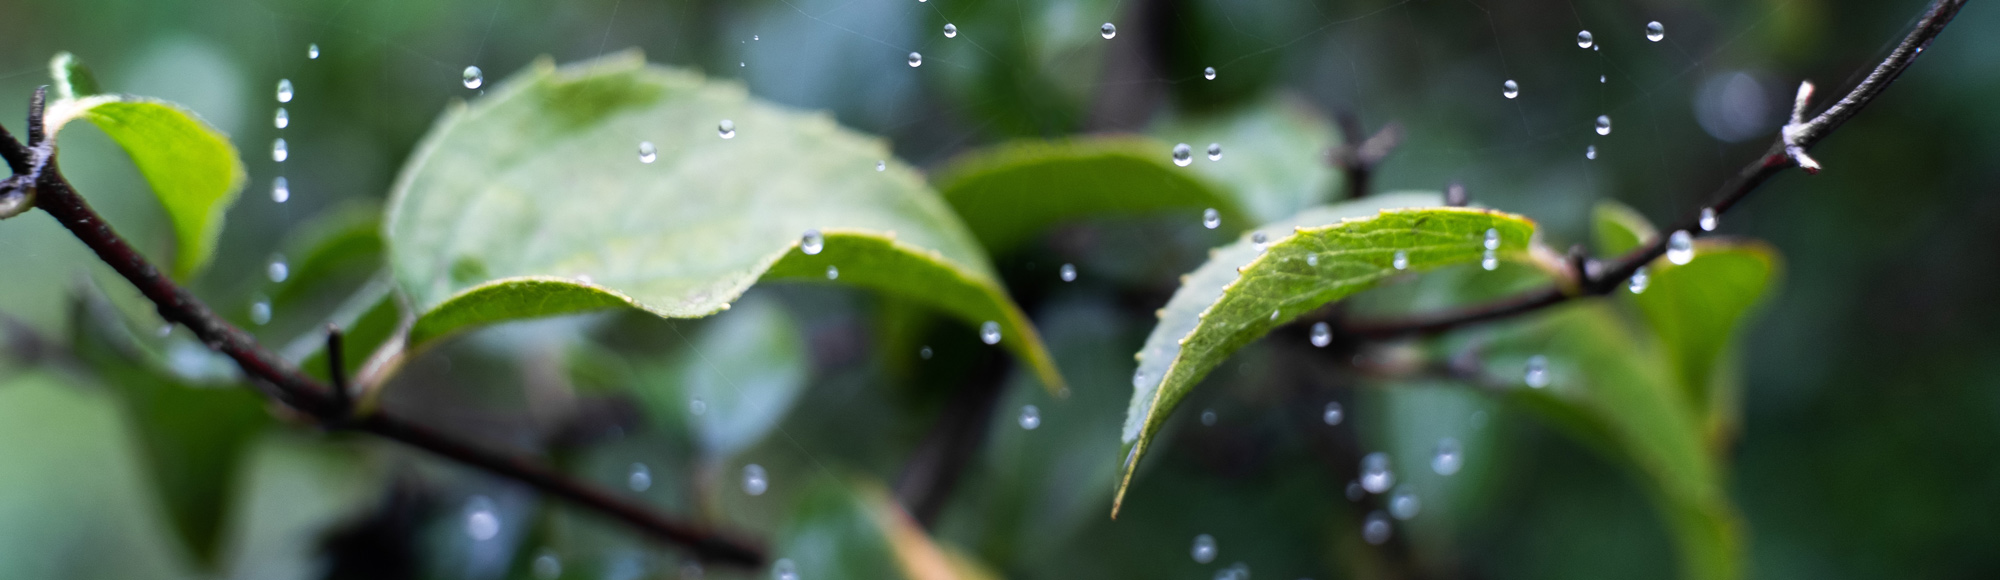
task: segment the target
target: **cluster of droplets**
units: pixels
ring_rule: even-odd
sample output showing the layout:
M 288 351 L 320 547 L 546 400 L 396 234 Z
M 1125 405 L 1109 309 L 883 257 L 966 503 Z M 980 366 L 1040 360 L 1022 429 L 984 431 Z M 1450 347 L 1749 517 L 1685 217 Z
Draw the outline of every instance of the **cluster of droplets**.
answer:
M 1499 263 L 1497 251 L 1501 244 L 1501 237 L 1496 228 L 1490 228 L 1486 231 L 1483 245 L 1485 250 L 1481 264 L 1482 268 L 1489 271 L 1497 269 Z

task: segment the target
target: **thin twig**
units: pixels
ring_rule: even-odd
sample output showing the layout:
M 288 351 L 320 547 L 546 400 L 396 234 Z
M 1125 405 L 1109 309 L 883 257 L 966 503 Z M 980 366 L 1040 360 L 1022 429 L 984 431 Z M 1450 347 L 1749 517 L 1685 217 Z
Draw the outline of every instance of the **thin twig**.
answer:
M 1793 120 L 1784 127 L 1774 145 L 1711 195 L 1712 202 L 1703 207 L 1718 216 L 1727 212 L 1767 180 L 1788 168 L 1805 166 L 1810 173 L 1816 173 L 1820 165 L 1805 153 L 1842 125 L 1882 93 L 1947 26 L 1967 0 L 1934 0 L 1915 26 L 1879 65 L 1861 82 L 1821 114 L 1808 121 L 1802 121 L 1812 92 L 1810 82 L 1803 85 L 1796 101 Z M 1663 236 L 1649 244 L 1635 249 L 1604 267 L 1595 275 L 1585 274 L 1575 290 L 1567 291 L 1553 285 L 1489 303 L 1402 319 L 1349 321 L 1342 325 L 1344 332 L 1360 338 L 1381 339 L 1434 334 L 1469 325 L 1512 317 L 1560 304 L 1577 297 L 1606 295 L 1624 285 L 1640 268 L 1666 253 L 1669 236 Z M 1686 231 L 1692 236 L 1704 235 L 1699 212 L 1685 218 L 1671 231 Z
M 491 451 L 379 409 L 363 416 L 353 416 L 334 389 L 314 379 L 260 345 L 250 334 L 222 320 L 204 303 L 171 280 L 133 248 L 76 192 L 57 166 L 51 146 L 39 136 L 44 92 L 38 89 L 31 113 L 30 149 L 34 149 L 28 175 L 33 175 L 38 207 L 46 211 L 154 303 L 165 320 L 183 325 L 211 348 L 232 358 L 250 378 L 250 382 L 268 397 L 315 420 L 327 429 L 365 432 L 391 439 L 525 484 L 626 523 L 667 543 L 681 545 L 703 560 L 749 567 L 760 567 L 766 559 L 763 547 L 699 525 L 671 519 L 638 502 L 576 479 L 528 459 Z M 340 357 L 329 352 L 339 378 Z M 13 155 L 11 146 L 0 146 L 0 151 Z
M 325 347 L 329 379 L 334 406 L 343 415 L 351 415 L 353 408 L 352 394 L 347 376 L 344 349 L 344 334 L 337 325 L 328 324 L 326 330 L 327 334 Z

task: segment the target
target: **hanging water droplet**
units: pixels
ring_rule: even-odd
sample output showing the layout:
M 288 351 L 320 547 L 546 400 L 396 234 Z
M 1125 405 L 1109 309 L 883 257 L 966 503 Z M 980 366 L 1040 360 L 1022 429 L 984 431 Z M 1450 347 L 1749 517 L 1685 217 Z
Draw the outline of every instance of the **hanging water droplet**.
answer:
M 1448 476 L 1455 474 L 1462 468 L 1463 460 L 1463 454 L 1461 444 L 1454 438 L 1447 437 L 1440 440 L 1435 448 L 1431 463 L 1433 471 L 1439 475 Z
M 276 94 L 277 101 L 281 103 L 288 103 L 293 99 L 294 93 L 293 85 L 289 79 L 281 79 L 277 85 Z
M 801 239 L 801 251 L 808 255 L 817 255 L 824 249 L 824 239 L 821 233 L 815 229 L 810 229 L 805 232 Z
M 1718 226 L 1718 220 L 1716 212 L 1713 208 L 1703 208 L 1700 213 L 1699 220 L 1699 226 L 1704 231 L 1714 231 Z
M 270 322 L 272 315 L 272 307 L 268 298 L 259 296 L 252 304 L 249 311 L 251 320 L 255 325 L 263 325 Z
M 1191 557 L 1196 563 L 1205 564 L 1212 562 L 1218 554 L 1218 547 L 1214 538 L 1207 534 L 1200 534 L 1194 538 L 1191 550 Z
M 1646 26 L 1645 36 L 1649 41 L 1658 42 L 1664 39 L 1665 33 L 1663 24 L 1658 21 L 1651 21 Z
M 284 255 L 274 255 L 267 267 L 267 277 L 274 283 L 283 283 L 289 276 L 289 268 Z
M 1369 545 L 1380 545 L 1386 543 L 1392 536 L 1392 525 L 1387 515 L 1378 510 L 1370 513 L 1366 516 L 1363 528 L 1363 538 Z
M 1391 498 L 1389 505 L 1389 512 L 1396 520 L 1409 520 L 1416 516 L 1421 508 L 1420 500 L 1414 491 L 1405 486 L 1398 488 Z
M 1001 339 L 1001 329 L 999 324 L 995 321 L 987 321 L 982 324 L 980 331 L 980 338 L 985 344 L 992 345 L 997 344 Z
M 281 138 L 277 138 L 273 143 L 272 150 L 272 159 L 276 162 L 283 162 L 287 160 L 289 156 L 287 143 L 285 139 Z
M 907 63 L 911 68 L 919 67 L 922 63 L 922 55 L 917 52 L 910 52 L 907 56 Z
M 1100 27 L 1100 35 L 1105 39 L 1111 39 L 1115 37 L 1117 30 L 1114 24 L 1107 22 Z
M 465 530 L 468 536 L 475 541 L 484 541 L 493 539 L 499 533 L 501 526 L 501 521 L 494 503 L 484 495 L 475 495 L 469 499 L 464 509 L 465 523 Z
M 1329 426 L 1338 426 L 1344 419 L 1344 410 L 1342 406 L 1338 401 L 1330 402 L 1324 407 L 1322 419 L 1325 424 Z
M 1178 166 L 1186 167 L 1192 163 L 1192 149 L 1187 143 L 1180 143 L 1175 146 L 1172 151 L 1172 158 L 1174 163 Z
M 933 354 L 932 348 L 927 345 L 920 348 L 919 353 L 920 358 L 924 360 L 928 360 L 932 358 Z
M 1389 456 L 1383 452 L 1373 452 L 1363 457 L 1361 475 L 1359 480 L 1364 490 L 1370 493 L 1382 493 L 1390 489 L 1396 479 L 1390 468 Z
M 627 482 L 628 488 L 635 492 L 643 492 L 650 488 L 652 481 L 650 470 L 644 463 L 633 463 L 630 467 L 628 473 Z
M 1508 99 L 1513 99 L 1519 96 L 1520 90 L 1518 83 L 1514 80 L 1510 79 L 1503 82 L 1503 96 Z
M 691 398 L 689 407 L 691 414 L 698 416 L 705 414 L 708 407 L 707 403 L 702 399 L 698 397 Z
M 728 119 L 722 119 L 718 125 L 718 135 L 723 139 L 732 139 L 736 134 L 736 128 L 734 122 Z
M 1317 322 L 1311 327 L 1310 336 L 1310 342 L 1313 346 L 1323 348 L 1329 345 L 1332 339 L 1330 327 L 1326 322 Z
M 641 162 L 646 164 L 650 164 L 655 162 L 657 158 L 657 150 L 655 145 L 649 141 L 642 141 L 638 147 L 638 157 Z
M 761 465 L 753 464 L 744 465 L 743 472 L 742 490 L 749 496 L 759 496 L 766 492 L 769 484 L 765 470 Z
M 1398 250 L 1394 255 L 1392 259 L 1392 267 L 1396 270 L 1406 270 L 1409 264 L 1407 252 L 1403 250 Z
M 1221 223 L 1221 217 L 1218 210 L 1214 208 L 1206 208 L 1203 213 L 1202 224 L 1207 229 L 1217 229 Z
M 1607 135 L 1611 133 L 1612 125 L 1609 115 L 1599 115 L 1595 121 L 1595 129 L 1598 135 Z
M 1222 146 L 1218 143 L 1212 143 L 1207 147 L 1208 158 L 1212 161 L 1219 161 L 1222 157 Z
M 316 42 L 308 45 L 307 55 L 309 60 L 316 60 L 320 55 L 320 49 Z
M 1484 235 L 1483 248 L 1490 250 L 1497 249 L 1501 244 L 1501 236 L 1496 228 L 1489 228 Z
M 1577 45 L 1581 48 L 1592 48 L 1594 41 L 1593 35 L 1587 30 L 1583 30 L 1578 33 L 1576 37 Z
M 1023 430 L 1033 430 L 1039 427 L 1041 420 L 1038 408 L 1034 405 L 1025 405 L 1022 409 L 1018 419 L 1018 423 Z
M 288 201 L 290 196 L 288 181 L 285 177 L 278 177 L 273 180 L 271 195 L 274 202 L 279 203 L 284 203 Z
M 1527 359 L 1524 370 L 1523 381 L 1529 387 L 1538 389 L 1548 386 L 1551 381 L 1548 369 L 1548 359 L 1542 355 L 1534 355 Z
M 878 161 L 875 167 L 877 172 L 882 172 L 886 171 L 886 160 L 878 160 Z
M 1216 422 L 1218 417 L 1215 411 L 1211 409 L 1204 409 L 1200 416 L 1200 420 L 1203 426 L 1213 426 Z
M 948 23 L 943 26 L 943 33 L 946 38 L 955 38 L 958 32 L 957 26 Z
M 537 580 L 555 580 L 561 577 L 562 567 L 560 560 L 552 551 L 545 549 L 534 560 L 532 566 L 533 573 Z
M 1059 278 L 1064 282 L 1073 282 L 1077 276 L 1077 271 L 1074 265 L 1069 263 L 1064 263 L 1059 269 Z
M 1487 249 L 1484 254 L 1481 262 L 1481 266 L 1484 270 L 1491 271 L 1496 270 L 1499 263 L 1497 256 L 1496 250 Z
M 839 276 L 839 272 L 836 266 L 829 265 L 826 270 L 826 277 L 830 280 L 837 280 Z
M 1132 383 L 1135 389 L 1144 389 L 1151 386 L 1147 375 L 1143 369 L 1137 369 L 1133 376 Z
M 483 72 L 478 66 L 467 66 L 462 73 L 462 78 L 463 86 L 468 89 L 479 89 L 483 84 Z
M 1260 252 L 1264 250 L 1268 239 L 1265 233 L 1261 231 L 1254 231 L 1250 237 L 1254 247 Z
M 280 107 L 275 111 L 274 118 L 274 124 L 275 128 L 282 129 L 287 128 L 289 124 L 289 116 L 286 108 Z
M 1213 80 L 1217 77 L 1217 73 L 1215 67 L 1206 67 L 1203 72 L 1203 74 L 1206 80 Z
M 773 564 L 772 571 L 773 580 L 799 580 L 794 562 L 787 558 L 778 560 Z
M 1669 261 L 1678 265 L 1688 264 L 1695 256 L 1695 250 L 1692 235 L 1685 230 L 1677 230 L 1669 237 L 1666 255 Z
M 1628 283 L 1628 287 L 1631 293 L 1636 294 L 1642 294 L 1647 288 L 1649 284 L 1649 274 L 1646 268 L 1642 266 L 1635 271 Z
M 1586 160 L 1595 160 L 1597 157 L 1597 148 L 1593 145 L 1591 145 L 1586 147 Z

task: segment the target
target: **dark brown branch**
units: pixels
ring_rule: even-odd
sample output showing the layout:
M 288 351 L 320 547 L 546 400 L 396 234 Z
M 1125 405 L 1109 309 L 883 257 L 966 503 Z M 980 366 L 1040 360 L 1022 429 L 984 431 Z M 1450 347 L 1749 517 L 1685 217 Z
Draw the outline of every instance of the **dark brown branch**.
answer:
M 1335 116 L 1344 143 L 1328 152 L 1328 162 L 1339 168 L 1346 174 L 1347 198 L 1359 198 L 1370 194 L 1374 169 L 1401 143 L 1403 132 L 1400 125 L 1392 122 L 1370 137 L 1362 138 L 1365 133 L 1359 118 L 1350 112 L 1342 112 Z
M 31 137 L 31 143 L 43 147 L 32 156 L 39 165 L 30 167 L 38 197 L 35 205 L 47 212 L 154 303 L 164 319 L 184 326 L 211 348 L 232 358 L 263 394 L 315 420 L 328 429 L 366 432 L 390 439 L 530 485 L 544 493 L 567 500 L 626 523 L 662 541 L 685 547 L 702 560 L 751 567 L 761 566 L 766 557 L 761 546 L 698 525 L 669 519 L 643 504 L 567 476 L 530 460 L 488 450 L 381 410 L 356 418 L 331 388 L 300 372 L 295 366 L 265 349 L 248 333 L 222 320 L 204 303 L 168 278 L 117 234 L 72 187 L 62 175 L 47 144 Z M 43 92 L 38 91 L 31 120 L 32 129 L 39 135 Z
M 347 376 L 344 348 L 344 336 L 339 327 L 333 324 L 328 324 L 326 346 L 329 379 L 334 406 L 344 415 L 351 414 L 353 409 L 352 394 Z
M 1785 126 L 1776 142 L 1761 156 L 1747 165 L 1709 198 L 1713 201 L 1704 207 L 1719 216 L 1727 212 L 1767 180 L 1791 167 L 1803 167 L 1815 174 L 1819 165 L 1805 153 L 1881 94 L 1947 26 L 1967 0 L 1936 0 L 1931 4 L 1914 28 L 1870 74 L 1831 107 L 1808 121 L 1803 120 L 1811 93 L 1811 84 L 1802 85 L 1792 122 Z M 1360 338 L 1381 339 L 1434 334 L 1469 325 L 1512 317 L 1560 304 L 1577 297 L 1606 295 L 1620 287 L 1639 269 L 1666 253 L 1669 236 L 1663 236 L 1649 244 L 1637 248 L 1605 266 L 1594 276 L 1586 272 L 1575 292 L 1566 292 L 1555 285 L 1485 304 L 1403 319 L 1346 322 L 1343 327 L 1346 332 Z M 1685 231 L 1694 236 L 1703 235 L 1699 211 L 1687 217 L 1667 231 Z

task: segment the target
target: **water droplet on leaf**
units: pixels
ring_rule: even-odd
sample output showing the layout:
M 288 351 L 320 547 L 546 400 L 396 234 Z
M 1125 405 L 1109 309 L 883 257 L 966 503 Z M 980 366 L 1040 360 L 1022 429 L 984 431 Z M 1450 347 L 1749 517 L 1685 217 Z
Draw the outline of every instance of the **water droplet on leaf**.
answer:
M 267 266 L 267 277 L 274 283 L 283 283 L 289 276 L 289 267 L 283 255 L 274 255 L 271 261 Z
M 1172 151 L 1172 158 L 1174 163 L 1178 166 L 1186 167 L 1192 163 L 1192 149 L 1187 143 L 1180 143 L 1175 146 Z
M 1631 293 L 1636 294 L 1641 294 L 1646 290 L 1649 284 L 1649 274 L 1646 268 L 1642 266 L 1635 271 L 1628 283 L 1628 287 Z
M 1392 267 L 1396 270 L 1406 270 L 1409 264 L 1407 252 L 1403 250 L 1398 250 L 1394 255 L 1392 259 Z
M 320 49 L 316 42 L 308 45 L 307 55 L 310 60 L 316 60 L 320 55 Z
M 1489 228 L 1485 233 L 1483 244 L 1485 249 L 1492 250 L 1497 249 L 1501 244 L 1501 236 L 1496 228 Z
M 1484 270 L 1491 271 L 1496 270 L 1499 264 L 1496 251 L 1492 249 L 1486 250 L 1481 262 L 1481 266 Z
M 837 280 L 839 276 L 839 272 L 836 266 L 829 265 L 826 270 L 826 277 L 830 280 Z
M 1689 263 L 1695 256 L 1695 251 L 1692 234 L 1685 230 L 1678 230 L 1669 236 L 1666 254 L 1669 261 L 1677 265 L 1683 265 Z
M 817 229 L 807 230 L 803 235 L 801 241 L 801 251 L 808 255 L 817 255 L 824 249 L 824 239 L 821 233 Z

